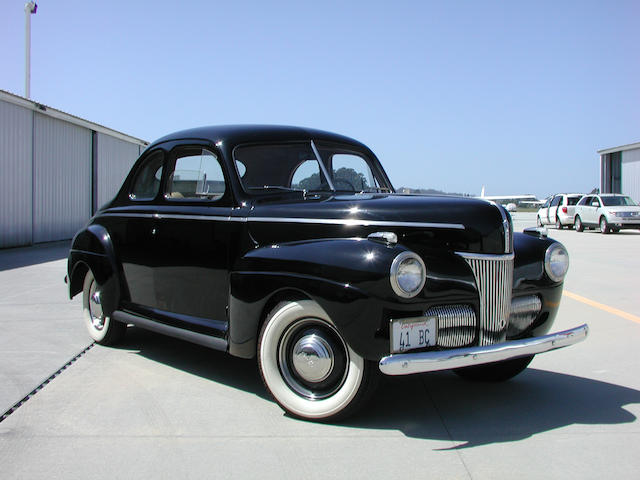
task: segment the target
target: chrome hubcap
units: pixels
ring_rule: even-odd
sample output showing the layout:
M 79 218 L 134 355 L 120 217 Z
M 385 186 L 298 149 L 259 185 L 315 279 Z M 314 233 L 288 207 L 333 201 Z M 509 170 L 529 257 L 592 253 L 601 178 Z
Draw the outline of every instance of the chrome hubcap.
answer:
M 92 325 L 95 329 L 100 330 L 104 329 L 105 320 L 101 303 L 101 292 L 97 289 L 97 285 L 95 281 L 91 284 L 89 296 L 89 309 L 91 320 Z
M 300 396 L 313 400 L 317 400 L 329 397 L 339 390 L 345 380 L 348 370 L 349 359 L 347 347 L 335 328 L 327 322 L 319 319 L 302 319 L 289 326 L 282 336 L 278 348 L 278 365 L 283 378 L 287 385 Z
M 328 378 L 332 371 L 334 362 L 334 357 L 332 349 L 328 342 L 318 335 L 312 334 L 305 336 L 298 340 L 293 349 L 292 364 L 295 371 L 303 380 L 310 382 L 320 382 Z

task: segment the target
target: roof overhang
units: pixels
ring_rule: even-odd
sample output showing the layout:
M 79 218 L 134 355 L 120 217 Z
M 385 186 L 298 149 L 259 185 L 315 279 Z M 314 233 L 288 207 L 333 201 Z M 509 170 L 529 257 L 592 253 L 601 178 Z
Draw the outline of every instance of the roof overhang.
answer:
M 0 89 L 0 100 L 35 111 L 41 114 L 68 122 L 72 124 L 111 136 L 127 142 L 138 144 L 146 148 L 149 142 L 123 133 L 81 118 L 33 101 L 24 97 L 19 96 Z
M 600 155 L 608 154 L 612 153 L 625 151 L 629 150 L 640 149 L 640 142 L 635 143 L 606 149 L 599 150 L 596 152 Z

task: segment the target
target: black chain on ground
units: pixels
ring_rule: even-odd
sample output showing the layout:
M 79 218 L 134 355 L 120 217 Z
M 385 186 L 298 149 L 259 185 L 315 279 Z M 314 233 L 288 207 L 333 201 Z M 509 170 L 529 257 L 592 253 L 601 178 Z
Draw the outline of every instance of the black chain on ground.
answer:
M 96 344 L 92 343 L 72 358 L 55 372 L 41 383 L 35 388 L 0 416 L 0 423 L 3 421 L 24 404 L 43 388 L 59 375 L 88 351 Z

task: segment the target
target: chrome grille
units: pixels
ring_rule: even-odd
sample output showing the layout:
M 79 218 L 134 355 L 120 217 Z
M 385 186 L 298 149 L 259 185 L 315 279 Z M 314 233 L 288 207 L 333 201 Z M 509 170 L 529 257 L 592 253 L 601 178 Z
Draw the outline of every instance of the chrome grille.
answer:
M 541 299 L 536 295 L 529 296 L 514 298 L 511 303 L 511 309 L 507 334 L 508 337 L 513 337 L 523 332 L 528 328 L 529 328 L 540 312 L 542 307 Z
M 467 346 L 472 344 L 475 337 L 476 327 L 476 316 L 472 307 L 468 305 L 447 305 L 431 307 L 426 313 L 426 317 L 437 316 L 437 346 L 450 348 Z
M 479 294 L 480 309 L 479 330 L 479 345 L 489 345 L 505 341 L 511 307 L 511 301 L 513 274 L 513 254 L 497 255 L 491 255 L 459 253 L 465 260 L 473 272 Z

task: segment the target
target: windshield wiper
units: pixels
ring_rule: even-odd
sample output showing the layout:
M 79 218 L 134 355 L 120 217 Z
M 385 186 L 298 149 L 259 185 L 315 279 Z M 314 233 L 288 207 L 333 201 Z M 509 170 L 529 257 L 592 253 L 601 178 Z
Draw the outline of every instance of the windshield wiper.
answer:
M 267 190 L 272 189 L 288 191 L 303 191 L 301 190 L 285 186 L 273 185 L 265 185 L 261 187 L 248 187 L 249 190 Z

